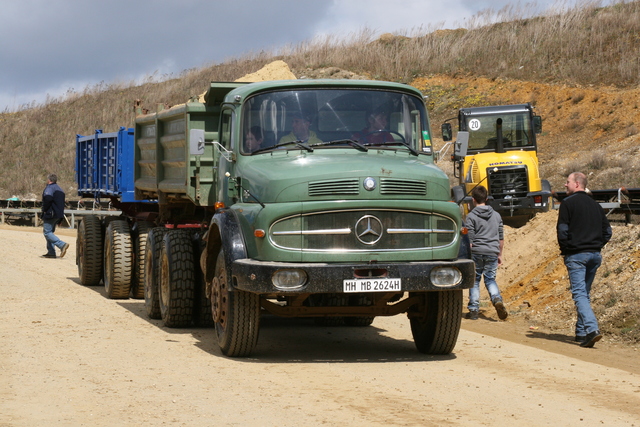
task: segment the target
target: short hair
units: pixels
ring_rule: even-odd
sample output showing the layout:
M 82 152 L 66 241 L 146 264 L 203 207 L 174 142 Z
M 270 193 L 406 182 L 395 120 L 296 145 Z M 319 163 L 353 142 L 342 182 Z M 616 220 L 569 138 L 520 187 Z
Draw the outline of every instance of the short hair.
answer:
M 478 203 L 484 203 L 487 201 L 488 193 L 487 189 L 483 186 L 481 185 L 477 185 L 479 186 L 474 187 L 471 192 L 472 198 Z
M 48 180 L 52 183 L 57 183 L 57 175 L 55 174 L 49 174 L 48 176 Z
M 265 138 L 263 136 L 262 128 L 259 126 L 253 126 L 251 127 L 250 127 L 249 131 L 257 140 Z
M 586 189 L 588 180 L 586 175 L 584 173 L 580 172 L 574 172 L 569 175 L 573 177 L 574 181 L 578 183 L 582 188 Z

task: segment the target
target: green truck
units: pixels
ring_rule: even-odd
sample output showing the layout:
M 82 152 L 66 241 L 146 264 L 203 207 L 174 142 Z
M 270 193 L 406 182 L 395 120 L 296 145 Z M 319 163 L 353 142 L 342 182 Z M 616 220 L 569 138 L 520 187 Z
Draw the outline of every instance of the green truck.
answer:
M 134 175 L 136 200 L 153 203 L 120 204 L 124 216 L 103 226 L 104 247 L 113 253 L 131 253 L 130 274 L 117 274 L 121 259 L 104 251 L 105 286 L 124 289 L 119 298 L 144 294 L 147 313 L 170 327 L 186 327 L 195 324 L 213 324 L 222 353 L 234 357 L 249 356 L 257 345 L 260 320 L 264 314 L 312 318 L 321 325 L 369 326 L 376 317 L 407 313 L 417 350 L 430 354 L 449 354 L 455 346 L 461 322 L 463 290 L 473 285 L 474 269 L 458 205 L 450 200 L 449 178 L 434 163 L 428 116 L 421 93 L 411 86 L 387 82 L 344 80 L 295 80 L 254 83 L 213 83 L 202 98 L 150 114 L 139 114 L 135 121 Z M 78 246 L 86 247 L 91 233 L 82 232 Z M 92 258 L 78 254 L 79 269 Z M 117 247 L 128 240 L 131 249 Z

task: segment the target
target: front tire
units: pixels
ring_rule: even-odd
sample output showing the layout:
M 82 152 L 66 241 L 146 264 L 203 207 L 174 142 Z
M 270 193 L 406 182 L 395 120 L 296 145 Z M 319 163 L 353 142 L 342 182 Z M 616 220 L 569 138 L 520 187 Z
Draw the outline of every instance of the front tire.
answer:
M 129 298 L 133 268 L 133 251 L 129 227 L 126 221 L 120 220 L 113 220 L 108 225 L 105 232 L 105 237 L 104 252 L 105 256 L 104 265 L 104 280 L 107 297 L 113 299 L 125 299 Z
M 462 289 L 449 291 L 428 292 L 417 294 L 423 299 L 416 311 L 410 312 L 410 324 L 415 344 L 418 350 L 423 353 L 437 355 L 443 355 L 450 354 L 455 346 L 460 328 L 462 315 L 463 293 Z
M 244 357 L 249 356 L 257 344 L 260 319 L 260 304 L 259 295 L 237 290 L 230 290 L 230 279 L 222 249 L 216 261 L 215 276 L 212 283 L 211 304 L 218 344 L 224 355 L 231 357 Z
M 180 230 L 170 230 L 165 233 L 162 244 L 161 253 L 159 299 L 161 317 L 165 326 L 173 328 L 187 327 L 192 324 L 195 282 L 194 271 L 195 266 L 190 235 L 188 231 Z
M 85 286 L 95 286 L 99 285 L 102 279 L 103 259 L 103 238 L 101 222 L 96 216 L 87 216 L 80 222 L 76 242 L 76 262 L 78 269 L 78 273 L 81 284 Z

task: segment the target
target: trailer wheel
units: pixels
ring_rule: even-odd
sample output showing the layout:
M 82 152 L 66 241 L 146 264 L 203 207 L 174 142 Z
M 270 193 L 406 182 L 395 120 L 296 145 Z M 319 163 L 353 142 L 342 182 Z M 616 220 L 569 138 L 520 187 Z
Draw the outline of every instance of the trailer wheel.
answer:
M 162 227 L 151 228 L 147 234 L 147 240 L 145 246 L 145 252 L 144 256 L 145 260 L 144 289 L 145 306 L 148 317 L 152 319 L 161 319 L 160 305 L 159 300 L 159 288 L 158 284 L 160 273 L 160 255 L 162 242 L 166 229 Z
M 212 283 L 211 302 L 213 318 L 219 347 L 224 354 L 231 357 L 245 357 L 250 355 L 257 343 L 259 331 L 260 313 L 260 304 L 259 295 L 241 291 L 229 289 L 230 279 L 226 265 L 223 251 L 221 250 L 216 261 L 215 276 Z
M 125 220 L 111 220 L 108 225 L 105 232 L 104 257 L 104 280 L 107 297 L 113 299 L 124 299 L 129 298 L 133 268 L 133 251 L 129 226 Z
M 76 263 L 78 267 L 78 274 L 82 285 L 87 286 L 94 286 L 99 285 L 102 279 L 103 257 L 103 235 L 100 220 L 95 216 L 91 215 L 83 218 L 79 225 L 76 242 Z
M 147 236 L 152 226 L 151 222 L 141 221 L 135 224 L 132 230 L 132 235 L 134 246 L 134 273 L 131 288 L 131 297 L 137 299 L 144 299 L 145 269 L 146 257 L 145 259 Z
M 430 292 L 418 294 L 422 299 L 417 313 L 409 313 L 412 333 L 416 347 L 421 353 L 442 355 L 451 353 L 456 343 L 461 323 L 463 294 L 462 290 Z
M 195 266 L 190 235 L 188 231 L 180 230 L 168 230 L 165 234 L 162 242 L 160 258 L 159 293 L 159 303 L 161 315 L 164 326 L 175 328 L 190 326 L 192 323 L 195 281 L 194 274 Z

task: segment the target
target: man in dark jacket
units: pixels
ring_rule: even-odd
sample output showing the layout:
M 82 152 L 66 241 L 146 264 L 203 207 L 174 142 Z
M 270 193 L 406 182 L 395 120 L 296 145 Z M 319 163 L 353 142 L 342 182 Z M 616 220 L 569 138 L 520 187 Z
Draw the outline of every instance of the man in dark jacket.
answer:
M 575 172 L 569 175 L 565 184 L 568 197 L 562 200 L 560 207 L 557 225 L 557 237 L 560 248 L 569 276 L 572 297 L 576 306 L 577 318 L 575 330 L 576 340 L 583 347 L 591 347 L 602 338 L 596 317 L 590 303 L 590 290 L 598 268 L 601 264 L 602 260 L 600 251 L 612 236 L 612 230 L 602 207 L 586 193 L 587 179 L 583 173 Z
M 60 249 L 60 258 L 64 257 L 70 245 L 62 241 L 54 233 L 57 225 L 64 218 L 65 193 L 57 183 L 57 174 L 50 174 L 48 177 L 48 183 L 43 192 L 42 199 L 42 209 L 43 231 L 47 244 L 47 253 L 41 256 L 45 258 L 56 258 L 55 246 Z
M 480 185 L 474 188 L 471 193 L 475 206 L 465 220 L 471 245 L 472 257 L 475 263 L 476 270 L 474 287 L 469 290 L 469 298 L 467 319 L 478 320 L 480 289 L 480 282 L 484 275 L 484 282 L 498 316 L 502 321 L 508 317 L 508 313 L 504 305 L 496 280 L 497 269 L 502 262 L 502 253 L 504 242 L 502 217 L 490 206 L 486 205 L 488 193 L 486 188 Z

